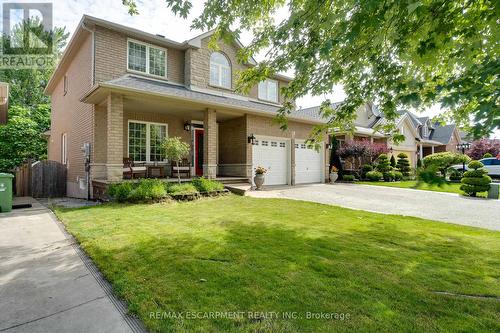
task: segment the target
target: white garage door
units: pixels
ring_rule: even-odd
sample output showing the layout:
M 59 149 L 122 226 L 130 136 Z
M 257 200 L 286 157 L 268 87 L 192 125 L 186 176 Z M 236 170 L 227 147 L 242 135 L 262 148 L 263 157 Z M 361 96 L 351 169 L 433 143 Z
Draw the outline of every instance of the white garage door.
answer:
M 289 157 L 289 153 L 290 145 L 288 140 L 284 139 L 264 137 L 257 137 L 253 146 L 253 160 L 252 158 L 253 171 L 257 166 L 261 166 L 267 169 L 264 185 L 283 185 L 288 183 Z
M 319 183 L 323 181 L 323 158 L 322 154 L 324 150 L 323 150 L 322 146 L 318 151 L 312 147 L 306 145 L 305 141 L 296 140 L 295 147 L 295 159 L 296 163 L 295 174 L 295 184 L 308 183 Z

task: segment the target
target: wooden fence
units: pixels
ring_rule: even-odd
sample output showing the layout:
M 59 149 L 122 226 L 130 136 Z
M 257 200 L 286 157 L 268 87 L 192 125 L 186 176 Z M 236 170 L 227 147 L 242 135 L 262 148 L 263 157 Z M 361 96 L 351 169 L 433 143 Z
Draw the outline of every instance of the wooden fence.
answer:
M 67 170 L 65 165 L 55 161 L 33 161 L 29 160 L 17 169 L 15 177 L 15 192 L 16 196 L 31 196 L 36 198 L 47 197 L 62 197 L 66 195 L 66 184 Z

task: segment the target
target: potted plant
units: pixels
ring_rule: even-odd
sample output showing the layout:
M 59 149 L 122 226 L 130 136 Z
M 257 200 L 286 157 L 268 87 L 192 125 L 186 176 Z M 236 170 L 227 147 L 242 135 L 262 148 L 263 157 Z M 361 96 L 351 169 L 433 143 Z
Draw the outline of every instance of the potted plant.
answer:
M 338 173 L 338 169 L 334 166 L 332 166 L 329 177 L 330 181 L 331 185 L 332 184 L 337 180 L 339 176 Z
M 258 190 L 262 189 L 262 185 L 264 184 L 265 178 L 265 173 L 267 173 L 267 169 L 266 169 L 263 167 L 259 166 L 255 169 L 255 173 L 254 182 L 256 186 L 257 191 Z

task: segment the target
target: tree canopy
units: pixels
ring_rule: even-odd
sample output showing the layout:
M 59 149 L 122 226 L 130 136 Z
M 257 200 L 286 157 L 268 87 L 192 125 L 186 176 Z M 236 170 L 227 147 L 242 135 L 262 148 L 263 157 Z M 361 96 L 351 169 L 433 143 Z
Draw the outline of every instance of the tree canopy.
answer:
M 281 91 L 289 101 L 280 109 L 278 118 L 285 128 L 287 116 L 294 106 L 292 101 L 309 94 L 318 95 L 330 93 L 336 84 L 341 84 L 347 96 L 344 103 L 334 111 L 329 100 L 323 101 L 321 109 L 326 119 L 331 119 L 327 126 L 331 128 L 348 128 L 355 116 L 355 109 L 367 100 L 375 102 L 389 121 L 383 130 L 395 133 L 393 121 L 397 116 L 396 109 L 412 107 L 420 110 L 438 102 L 445 111 L 443 117 L 470 129 L 476 137 L 486 135 L 500 126 L 499 83 L 500 62 L 498 57 L 500 29 L 497 23 L 499 2 L 492 0 L 346 0 L 342 1 L 328 0 L 242 0 L 236 1 L 206 0 L 203 12 L 192 23 L 193 28 L 205 30 L 216 29 L 212 40 L 237 38 L 242 31 L 251 31 L 253 42 L 239 51 L 239 61 L 244 62 L 260 52 L 266 52 L 266 61 L 242 73 L 237 83 L 239 90 L 244 91 L 265 78 L 279 72 L 294 71 L 295 79 Z M 174 13 L 186 18 L 192 7 L 192 0 L 166 0 L 166 4 Z M 139 12 L 134 0 L 122 0 L 132 15 Z M 289 14 L 281 21 L 275 21 L 276 13 L 286 7 Z
M 56 62 L 61 54 L 69 35 L 64 28 L 55 28 L 47 34 L 47 42 L 52 43 L 52 55 L 54 59 L 53 65 L 42 68 L 18 69 L 4 68 L 0 70 L 0 81 L 9 83 L 9 118 L 6 125 L 0 125 L 0 171 L 11 171 L 22 163 L 27 158 L 41 159 L 46 158 L 47 150 L 47 141 L 42 135 L 50 126 L 50 98 L 44 94 L 44 90 L 55 68 Z M 13 38 L 23 38 L 27 26 L 38 30 L 42 29 L 39 19 L 25 21 L 13 28 Z M 30 54 L 31 50 L 25 50 L 21 54 Z M 3 43 L 6 36 L 1 38 Z

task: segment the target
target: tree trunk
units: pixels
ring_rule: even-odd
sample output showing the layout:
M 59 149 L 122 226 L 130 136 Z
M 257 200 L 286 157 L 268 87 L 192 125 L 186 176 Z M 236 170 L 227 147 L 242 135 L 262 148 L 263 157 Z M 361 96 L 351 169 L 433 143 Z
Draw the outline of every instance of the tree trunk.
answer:
M 181 183 L 180 176 L 179 163 L 177 162 L 179 162 L 177 159 L 176 163 L 177 169 L 178 173 L 177 171 L 178 181 L 179 186 Z

